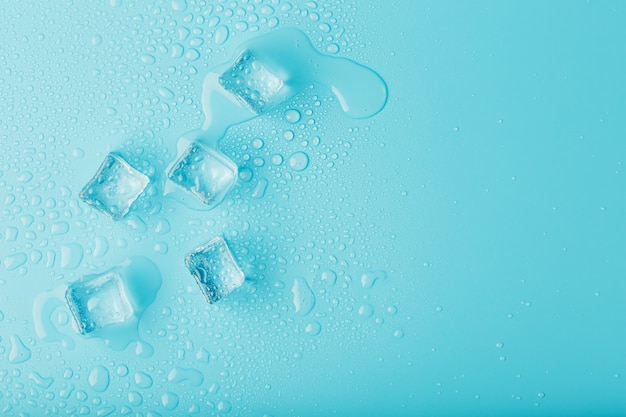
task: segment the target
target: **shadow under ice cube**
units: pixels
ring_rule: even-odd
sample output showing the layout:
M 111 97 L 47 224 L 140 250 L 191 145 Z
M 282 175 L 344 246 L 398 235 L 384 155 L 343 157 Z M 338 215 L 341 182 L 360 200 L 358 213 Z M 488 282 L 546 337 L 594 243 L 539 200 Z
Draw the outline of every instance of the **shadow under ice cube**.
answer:
M 233 66 L 226 71 L 220 76 L 219 81 L 223 88 L 232 94 L 242 103 L 255 113 L 260 114 L 264 112 L 282 100 L 276 100 L 276 97 L 283 86 L 283 80 L 277 75 L 269 69 L 256 57 L 252 51 L 246 49 L 237 60 Z
M 125 322 L 133 315 L 133 309 L 127 295 L 120 275 L 115 272 L 108 272 L 86 281 L 78 281 L 70 285 L 66 292 L 65 297 L 80 333 L 84 335 L 114 324 Z
M 185 264 L 198 283 L 205 297 L 209 303 L 215 303 L 243 284 L 245 278 L 243 273 L 234 259 L 226 243 L 222 237 L 217 237 L 190 253 L 185 258 Z
M 131 166 L 120 156 L 110 152 L 105 158 L 97 173 L 81 191 L 80 196 L 85 202 L 95 207 L 111 217 L 114 220 L 119 220 L 125 216 L 129 211 L 132 204 L 144 190 L 149 181 L 148 177 Z
M 237 166 L 227 157 L 215 149 L 204 146 L 194 141 L 174 164 L 168 174 L 168 179 L 189 191 L 210 208 L 217 206 L 225 197 L 234 185 L 237 177 Z

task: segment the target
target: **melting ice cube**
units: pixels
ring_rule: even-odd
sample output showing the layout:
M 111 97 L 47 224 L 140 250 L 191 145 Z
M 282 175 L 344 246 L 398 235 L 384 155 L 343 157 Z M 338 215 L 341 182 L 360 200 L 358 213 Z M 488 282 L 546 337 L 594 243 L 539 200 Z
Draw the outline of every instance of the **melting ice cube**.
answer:
M 209 208 L 213 208 L 220 203 L 235 184 L 237 176 L 237 166 L 227 157 L 215 149 L 204 146 L 194 141 L 173 165 L 168 174 L 170 180 L 193 194 Z
M 205 297 L 209 303 L 214 303 L 230 293 L 235 289 L 241 286 L 244 281 L 244 275 L 234 259 L 226 243 L 222 237 L 217 237 L 185 256 L 185 264 L 198 283 Z
M 223 88 L 231 93 L 242 103 L 255 113 L 260 115 L 283 99 L 275 100 L 277 95 L 283 86 L 283 80 L 276 74 L 269 69 L 256 57 L 252 51 L 246 49 L 236 61 L 234 65 L 226 71 L 220 76 L 219 81 Z
M 132 204 L 143 191 L 149 182 L 149 178 L 129 165 L 121 156 L 110 153 L 105 158 L 97 173 L 81 191 L 80 196 L 84 201 L 102 211 L 108 215 L 114 220 L 118 220 L 124 217 L 129 211 Z
M 133 309 L 130 303 L 120 275 L 116 272 L 108 272 L 86 281 L 78 281 L 70 285 L 65 293 L 66 300 L 81 334 L 87 334 L 107 326 L 128 320 L 133 314 Z

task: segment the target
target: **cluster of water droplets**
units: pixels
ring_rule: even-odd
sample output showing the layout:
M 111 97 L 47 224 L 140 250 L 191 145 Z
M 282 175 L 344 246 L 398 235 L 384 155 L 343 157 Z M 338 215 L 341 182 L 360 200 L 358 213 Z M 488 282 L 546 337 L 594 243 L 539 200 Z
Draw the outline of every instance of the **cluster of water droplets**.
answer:
M 111 0 L 108 8 L 80 9 L 83 22 L 71 19 L 73 4 L 32 13 L 26 9 L 4 10 L 7 24 L 0 28 L 0 38 L 17 39 L 0 46 L 0 140 L 3 144 L 0 163 L 0 270 L 0 305 L 7 305 L 14 295 L 28 301 L 82 276 L 103 271 L 132 253 L 147 255 L 158 264 L 164 279 L 160 295 L 141 321 L 141 336 L 159 349 L 151 359 L 142 357 L 141 344 L 119 354 L 96 340 L 85 341 L 76 337 L 68 310 L 60 304 L 45 312 L 60 334 L 58 341 L 45 344 L 36 334 L 32 302 L 0 309 L 0 323 L 8 330 L 0 336 L 0 412 L 22 411 L 104 416 L 142 411 L 143 415 L 165 415 L 172 411 L 226 413 L 253 407 L 255 394 L 272 392 L 271 378 L 279 372 L 297 373 L 306 357 L 320 351 L 331 351 L 339 336 L 355 347 L 370 334 L 403 336 L 401 307 L 376 293 L 393 285 L 383 270 L 391 269 L 379 242 L 391 240 L 350 199 L 351 185 L 360 179 L 358 162 L 351 157 L 355 146 L 373 147 L 371 122 L 343 119 L 336 98 L 329 91 L 312 86 L 265 115 L 229 130 L 219 148 L 239 166 L 239 182 L 223 204 L 209 213 L 192 212 L 179 216 L 176 207 L 154 198 L 158 190 L 150 189 L 136 202 L 132 215 L 114 224 L 79 200 L 77 193 L 93 172 L 93 160 L 101 160 L 113 147 L 122 151 L 132 165 L 147 175 L 157 176 L 174 156 L 166 144 L 204 122 L 199 92 L 205 70 L 230 58 L 236 45 L 258 33 L 284 25 L 302 25 L 320 52 L 358 57 L 366 48 L 355 40 L 365 38 L 354 30 L 355 10 L 342 2 L 289 2 L 276 0 L 227 2 L 184 1 L 146 2 Z M 225 234 L 249 282 L 220 306 L 207 305 L 194 282 L 175 260 L 208 236 Z M 34 362 L 56 364 L 43 370 L 29 366 Z M 253 380 L 255 388 L 242 384 L 242 380 Z M 59 28 L 50 34 L 42 28 Z

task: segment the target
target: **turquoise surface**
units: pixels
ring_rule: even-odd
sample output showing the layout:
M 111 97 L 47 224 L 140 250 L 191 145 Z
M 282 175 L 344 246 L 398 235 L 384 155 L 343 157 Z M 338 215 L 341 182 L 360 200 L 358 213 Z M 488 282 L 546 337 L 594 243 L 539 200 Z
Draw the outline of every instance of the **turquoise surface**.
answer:
M 623 166 L 626 155 L 626 9 L 621 1 L 423 1 L 325 0 L 139 1 L 121 0 L 28 2 L 0 2 L 0 413 L 4 415 L 170 416 L 203 415 L 258 416 L 492 416 L 626 415 L 626 179 Z M 245 45 L 259 45 L 271 35 L 302 46 L 305 53 L 286 60 L 284 51 L 264 44 L 259 58 L 271 59 L 257 80 L 303 72 L 290 90 L 258 116 L 217 91 L 210 75 L 237 59 Z M 142 305 L 130 321 L 89 338 L 80 334 L 63 296 L 69 283 L 131 265 L 133 271 L 125 276 L 130 306 Z M 215 209 L 200 209 L 192 194 L 167 195 L 166 169 L 194 139 L 214 146 L 238 166 L 237 183 Z M 111 151 L 151 179 L 124 218 L 116 222 L 78 196 Z M 217 303 L 209 304 L 184 263 L 185 254 L 222 235 L 247 280 Z M 319 53 L 311 52 L 295 33 L 302 33 Z M 152 286 L 138 285 L 153 276 Z

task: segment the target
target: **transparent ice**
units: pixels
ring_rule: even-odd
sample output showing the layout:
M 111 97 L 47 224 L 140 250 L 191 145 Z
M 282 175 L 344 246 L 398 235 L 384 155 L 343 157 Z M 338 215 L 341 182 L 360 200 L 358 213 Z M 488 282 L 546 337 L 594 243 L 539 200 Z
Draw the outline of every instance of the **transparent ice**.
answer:
M 130 303 L 120 274 L 115 272 L 108 272 L 85 281 L 79 281 L 71 284 L 66 291 L 65 297 L 78 328 L 81 334 L 87 334 L 105 327 L 128 320 L 133 314 L 133 309 Z
M 149 181 L 148 177 L 131 166 L 120 156 L 111 152 L 105 158 L 94 177 L 85 186 L 80 193 L 80 197 L 87 203 L 102 211 L 108 215 L 114 220 L 118 220 L 124 217 L 129 211 L 132 204 L 144 190 Z
M 198 283 L 205 297 L 209 303 L 215 303 L 243 284 L 244 280 L 244 275 L 234 259 L 226 243 L 222 237 L 217 237 L 200 247 L 185 257 L 185 264 Z
M 228 91 L 232 94 L 242 103 L 255 113 L 260 114 L 264 112 L 276 104 L 278 100 L 274 100 L 283 86 L 283 80 L 259 61 L 252 51 L 246 49 L 237 60 L 234 65 L 222 74 L 219 79 L 220 83 L 224 89 Z
M 193 142 L 183 154 L 173 165 L 168 174 L 168 178 L 173 182 L 192 193 L 209 208 L 213 208 L 220 203 L 235 184 L 237 176 L 237 166 L 227 157 L 215 149 Z

